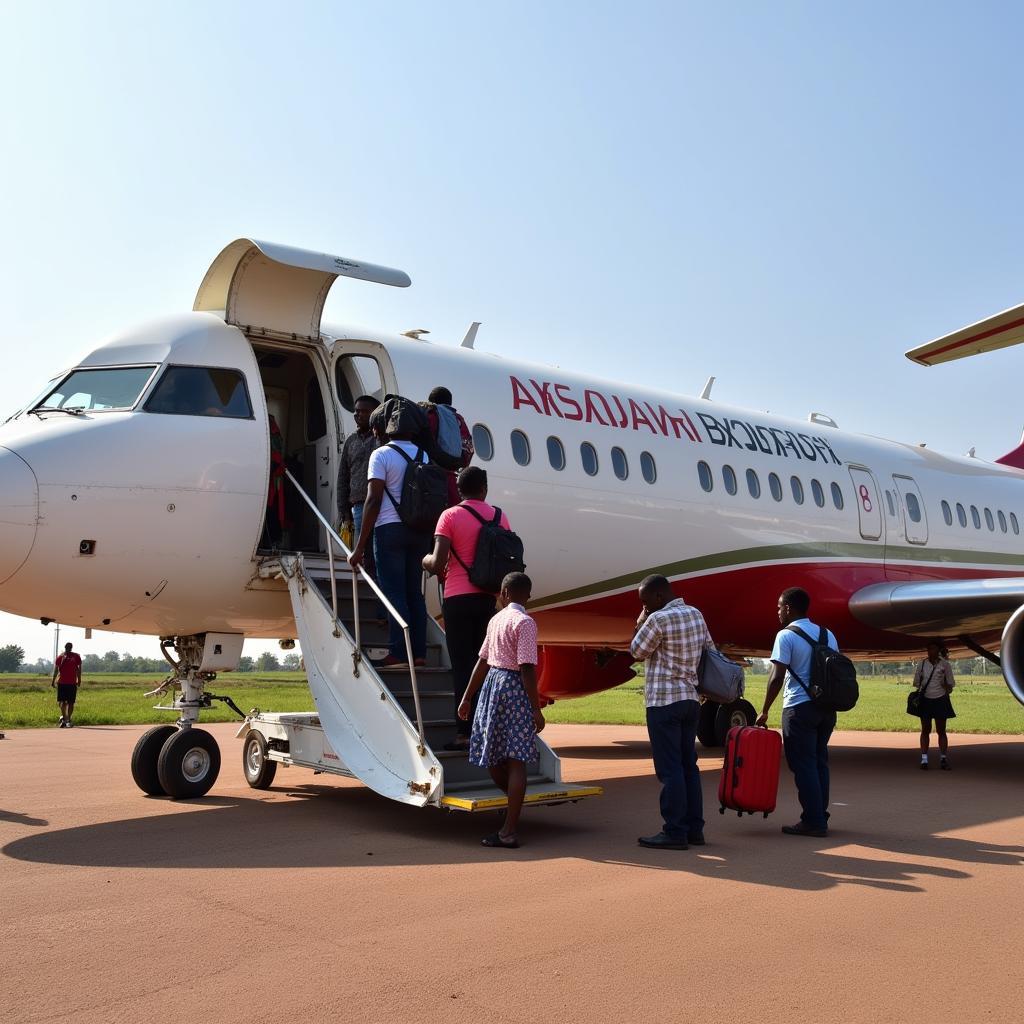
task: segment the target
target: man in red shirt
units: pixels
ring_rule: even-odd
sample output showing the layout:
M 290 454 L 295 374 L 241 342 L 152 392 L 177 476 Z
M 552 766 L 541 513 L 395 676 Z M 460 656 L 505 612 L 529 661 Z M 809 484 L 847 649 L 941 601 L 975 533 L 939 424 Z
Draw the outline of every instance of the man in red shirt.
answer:
M 483 522 L 493 521 L 496 509 L 487 503 L 487 473 L 482 468 L 471 466 L 462 470 L 458 477 L 458 491 L 464 501 L 442 512 L 435 529 L 434 550 L 423 558 L 423 568 L 429 573 L 442 576 L 444 581 L 443 612 L 447 646 L 452 667 L 456 710 L 473 670 L 491 618 L 496 611 L 496 595 L 479 589 L 470 582 L 468 570 L 474 563 L 478 538 Z M 446 749 L 469 750 L 472 713 L 465 722 L 456 715 L 457 733 L 455 741 L 446 745 Z M 501 514 L 500 525 L 511 530 L 507 517 Z
M 59 728 L 72 728 L 72 719 L 78 688 L 81 683 L 81 657 L 73 651 L 73 644 L 69 642 L 65 644 L 64 653 L 56 658 L 51 686 L 57 686 L 57 699 L 61 712 Z

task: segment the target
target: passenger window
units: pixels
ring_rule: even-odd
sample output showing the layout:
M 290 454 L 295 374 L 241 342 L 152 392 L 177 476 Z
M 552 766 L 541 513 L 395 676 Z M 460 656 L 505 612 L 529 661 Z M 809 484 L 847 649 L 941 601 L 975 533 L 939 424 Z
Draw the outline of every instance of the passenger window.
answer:
M 1010 518 L 1010 524 L 1014 535 L 1019 535 L 1019 527 L 1017 518 L 1014 513 L 1010 513 L 1009 520 Z
M 962 528 L 966 528 L 967 524 L 967 516 L 964 507 L 961 503 L 957 503 L 956 508 L 957 517 L 959 524 Z
M 833 503 L 837 510 L 842 510 L 844 506 L 844 502 L 842 490 L 838 483 L 834 482 L 831 485 L 831 491 Z
M 896 513 L 894 501 L 892 493 L 886 489 L 885 493 L 889 515 L 894 517 Z
M 1000 510 L 997 514 L 1000 528 L 1001 532 L 1005 534 L 1007 531 L 1007 527 L 1006 518 L 1003 512 Z
M 705 461 L 700 461 L 697 466 L 700 485 L 705 492 L 711 492 L 713 488 L 713 477 L 709 466 Z
M 611 451 L 612 467 L 616 477 L 621 480 L 627 480 L 629 471 L 627 458 L 625 452 L 620 447 L 613 447 Z
M 984 509 L 984 514 L 986 525 L 989 531 L 994 532 L 995 528 L 994 519 L 991 511 L 988 507 Z
M 479 422 L 472 427 L 472 436 L 476 455 L 483 461 L 489 461 L 493 458 L 494 452 L 493 439 L 489 428 Z
M 804 501 L 804 491 L 802 481 L 795 475 L 791 477 L 791 488 L 794 501 L 798 505 L 802 505 Z
M 825 504 L 825 498 L 824 491 L 820 482 L 816 479 L 812 479 L 811 484 L 813 499 L 815 503 L 819 508 L 823 508 Z
M 943 518 L 946 525 L 951 526 L 953 523 L 953 517 L 951 508 L 947 500 L 942 500 L 941 507 Z
M 731 466 L 725 465 L 722 471 L 724 487 L 729 495 L 736 495 L 738 488 L 736 474 Z
M 640 465 L 643 478 L 647 483 L 652 485 L 656 482 L 657 476 L 656 464 L 653 456 L 648 451 L 643 451 L 640 457 Z
M 547 440 L 547 450 L 550 464 L 555 470 L 560 471 L 564 470 L 566 463 L 565 450 L 562 442 L 556 436 L 549 436 Z
M 758 475 L 754 469 L 748 469 L 746 472 L 746 480 L 749 493 L 752 498 L 759 499 L 761 492 L 761 488 Z
M 583 442 L 580 447 L 580 452 L 581 462 L 585 473 L 590 476 L 596 476 L 599 470 L 599 464 L 597 452 L 594 446 L 589 442 Z
M 134 406 L 145 386 L 154 372 L 154 365 L 139 367 L 123 367 L 84 369 L 74 371 L 33 408 L 77 409 L 90 410 L 128 409 Z
M 910 491 L 904 494 L 908 516 L 912 522 L 917 523 L 921 521 L 921 511 L 919 502 L 916 495 Z
M 976 506 L 972 505 L 970 507 L 971 517 L 974 527 L 979 530 L 981 529 L 981 520 L 979 512 Z
M 188 366 L 170 366 L 158 382 L 145 407 L 146 411 L 152 413 L 233 418 L 252 418 L 253 414 L 243 375 L 235 370 Z
M 383 400 L 385 388 L 379 363 L 372 356 L 360 355 L 344 355 L 336 361 L 335 368 L 336 389 L 341 406 L 348 412 L 354 412 L 356 399 L 363 396 L 371 397 L 379 403 Z
M 778 502 L 782 502 L 783 492 L 781 482 L 779 476 L 773 472 L 769 474 L 768 481 L 771 494 L 774 500 Z
M 528 465 L 531 458 L 531 454 L 529 441 L 525 433 L 519 430 L 514 430 L 511 434 L 511 444 L 513 456 L 517 464 L 524 466 Z

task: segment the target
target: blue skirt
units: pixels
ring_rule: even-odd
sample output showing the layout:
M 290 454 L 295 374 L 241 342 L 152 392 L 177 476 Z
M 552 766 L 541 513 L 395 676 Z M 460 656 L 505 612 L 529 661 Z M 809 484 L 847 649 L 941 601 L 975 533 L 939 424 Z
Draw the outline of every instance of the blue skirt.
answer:
M 519 672 L 491 667 L 488 672 L 481 689 L 473 722 L 470 742 L 469 761 L 479 767 L 490 767 L 511 759 L 527 762 L 537 759 L 536 734 L 533 711 Z

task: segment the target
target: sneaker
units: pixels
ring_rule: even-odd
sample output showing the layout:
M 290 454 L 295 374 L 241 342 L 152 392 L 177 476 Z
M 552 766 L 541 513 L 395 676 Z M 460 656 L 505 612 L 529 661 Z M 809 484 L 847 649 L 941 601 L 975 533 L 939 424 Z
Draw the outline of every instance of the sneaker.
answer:
M 929 764 L 927 760 L 922 760 L 919 764 L 920 771 L 921 770 L 927 771 L 929 768 Z
M 382 659 L 376 661 L 370 660 L 373 667 L 378 670 L 393 670 L 408 669 L 409 665 L 407 661 L 389 654 Z
M 951 767 L 948 760 L 945 758 L 941 758 L 940 763 L 940 769 L 946 771 L 950 771 Z
M 58 727 L 62 729 L 66 727 L 65 720 L 62 716 L 59 720 Z
M 688 850 L 688 844 L 686 840 L 673 838 L 662 831 L 657 834 L 647 837 L 638 837 L 638 844 L 644 847 L 655 849 Z
M 69 719 L 68 718 L 65 722 L 65 727 L 68 728 L 72 728 L 73 726 L 73 722 Z
M 707 844 L 703 833 L 692 833 L 688 835 L 688 844 L 692 846 L 703 846 Z

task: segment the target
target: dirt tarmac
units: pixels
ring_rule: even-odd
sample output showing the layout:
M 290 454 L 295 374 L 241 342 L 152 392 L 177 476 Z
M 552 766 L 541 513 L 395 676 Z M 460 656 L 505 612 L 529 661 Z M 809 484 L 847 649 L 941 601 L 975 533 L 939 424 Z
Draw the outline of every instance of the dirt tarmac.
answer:
M 409 809 L 383 800 L 360 785 L 295 768 L 279 771 L 273 790 L 258 793 L 245 786 L 233 725 L 213 725 L 226 762 L 211 796 L 188 804 L 144 797 L 132 784 L 128 760 L 141 726 L 11 731 L 0 743 L 0 1012 L 6 1024 L 33 1022 L 430 1022 L 727 1021 L 731 1022 L 1019 1022 L 1024 970 L 1017 952 L 1024 906 L 1024 737 L 953 737 L 953 772 L 919 771 L 911 735 L 838 733 L 833 742 L 833 833 L 825 840 L 783 836 L 779 828 L 799 817 L 791 777 L 783 771 L 779 811 L 768 819 L 718 815 L 716 795 L 721 754 L 702 752 L 708 846 L 683 852 L 642 850 L 635 839 L 660 827 L 645 731 L 636 727 L 550 726 L 546 735 L 561 754 L 566 779 L 601 783 L 606 795 L 583 803 L 527 811 L 519 851 L 487 850 L 478 844 L 497 818 Z

